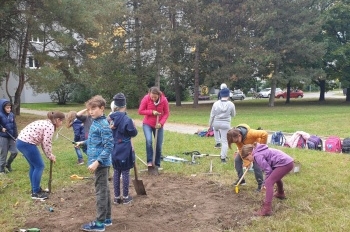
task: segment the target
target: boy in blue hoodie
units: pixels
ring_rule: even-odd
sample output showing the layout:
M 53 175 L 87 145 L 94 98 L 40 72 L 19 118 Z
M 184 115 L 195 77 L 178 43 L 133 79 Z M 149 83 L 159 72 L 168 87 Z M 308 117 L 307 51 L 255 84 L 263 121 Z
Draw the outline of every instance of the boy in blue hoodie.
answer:
M 110 192 L 108 182 L 109 173 L 108 172 L 111 165 L 111 155 L 113 148 L 113 138 L 111 130 L 104 114 L 106 103 L 105 99 L 98 95 L 93 97 L 86 103 L 86 107 L 90 116 L 92 117 L 93 121 L 89 131 L 88 139 L 84 141 L 76 142 L 76 146 L 87 145 L 88 165 L 88 169 L 90 172 L 95 174 L 95 187 L 97 211 L 97 219 L 91 222 L 83 225 L 81 229 L 84 231 L 104 231 L 106 226 L 112 225 L 111 216 L 111 203 Z
M 113 134 L 114 142 L 114 148 L 112 154 L 112 162 L 114 170 L 114 175 L 113 179 L 114 187 L 114 204 L 127 204 L 131 202 L 133 198 L 129 194 L 129 183 L 130 169 L 134 167 L 135 158 L 133 145 L 132 144 L 131 138 L 136 136 L 138 132 L 133 121 L 126 113 L 126 99 L 123 93 L 117 93 L 113 99 L 115 104 L 111 104 L 112 112 L 109 116 L 110 120 L 110 126 L 112 130 Z M 122 175 L 123 189 L 123 197 L 121 200 L 120 182 L 120 178 Z
M 16 157 L 18 152 L 15 143 L 15 139 L 18 135 L 17 126 L 15 120 L 15 115 L 11 112 L 12 106 L 10 102 L 6 99 L 1 99 L 0 102 L 1 109 L 0 110 L 0 174 L 5 174 L 5 166 L 11 173 L 12 169 L 11 164 Z M 10 156 L 6 162 L 8 152 L 10 152 Z

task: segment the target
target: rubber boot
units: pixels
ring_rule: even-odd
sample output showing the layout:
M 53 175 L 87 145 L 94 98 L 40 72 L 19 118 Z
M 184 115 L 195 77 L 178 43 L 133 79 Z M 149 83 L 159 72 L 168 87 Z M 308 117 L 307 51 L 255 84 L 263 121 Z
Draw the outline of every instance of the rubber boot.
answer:
M 11 154 L 7 161 L 6 167 L 10 173 L 12 171 L 11 164 L 16 157 L 17 155 L 17 153 L 12 153 L 14 154 Z
M 259 211 L 255 213 L 255 216 L 271 216 L 272 214 L 272 204 L 270 203 L 264 203 L 262 207 Z
M 284 191 L 282 190 L 283 191 L 278 191 L 274 194 L 274 198 L 275 197 L 282 200 L 286 199 L 286 197 Z

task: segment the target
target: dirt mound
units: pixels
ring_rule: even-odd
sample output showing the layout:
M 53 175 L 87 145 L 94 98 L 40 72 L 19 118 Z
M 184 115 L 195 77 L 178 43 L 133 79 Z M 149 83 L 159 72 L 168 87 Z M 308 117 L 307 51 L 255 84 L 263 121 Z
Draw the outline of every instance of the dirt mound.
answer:
M 234 193 L 233 188 L 219 183 L 203 176 L 189 177 L 182 177 L 166 174 L 155 176 L 143 175 L 142 179 L 148 196 L 137 196 L 132 183 L 130 185 L 130 194 L 135 198 L 130 205 L 112 205 L 112 217 L 113 225 L 107 227 L 105 231 L 141 231 L 145 232 L 164 231 L 208 231 L 239 230 L 240 226 L 250 223 L 252 212 L 251 205 L 257 206 L 259 195 L 247 189 L 241 189 L 239 194 Z M 26 228 L 36 227 L 44 231 L 56 232 L 61 231 L 79 231 L 81 225 L 95 219 L 96 211 L 93 180 L 79 180 L 70 187 L 65 189 L 54 190 L 49 199 L 44 202 L 37 202 L 32 212 L 27 216 Z M 111 194 L 113 197 L 113 185 L 110 181 Z

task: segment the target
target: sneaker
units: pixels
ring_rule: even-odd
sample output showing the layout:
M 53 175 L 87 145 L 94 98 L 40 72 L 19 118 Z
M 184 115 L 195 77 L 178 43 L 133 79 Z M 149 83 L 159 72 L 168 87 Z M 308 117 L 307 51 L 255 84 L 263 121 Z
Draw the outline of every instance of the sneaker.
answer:
M 122 202 L 122 201 L 120 197 L 115 197 L 114 200 L 114 204 L 121 204 Z
M 105 231 L 105 225 L 106 224 L 95 221 L 93 221 L 87 224 L 84 224 L 81 229 L 84 231 Z
M 131 196 L 126 196 L 128 197 L 123 197 L 123 204 L 128 204 L 132 202 L 132 200 L 133 200 Z
M 84 164 L 84 160 L 82 159 L 78 159 L 77 164 L 79 165 L 83 165 Z
M 260 192 L 262 188 L 262 185 L 260 183 L 255 191 L 258 192 Z
M 221 147 L 221 143 L 217 143 L 214 147 L 215 148 L 220 149 Z
M 33 193 L 32 192 L 31 198 L 35 200 L 43 200 L 48 199 L 48 193 L 41 191 L 43 192 Z
M 112 220 L 110 219 L 105 219 L 104 224 L 106 226 L 111 226 L 112 224 Z
M 243 179 L 240 184 L 240 186 L 242 186 L 246 185 L 245 179 Z M 236 182 L 235 181 L 233 185 L 236 186 L 239 181 L 239 178 Z
M 221 159 L 222 164 L 223 163 L 227 163 L 226 159 Z

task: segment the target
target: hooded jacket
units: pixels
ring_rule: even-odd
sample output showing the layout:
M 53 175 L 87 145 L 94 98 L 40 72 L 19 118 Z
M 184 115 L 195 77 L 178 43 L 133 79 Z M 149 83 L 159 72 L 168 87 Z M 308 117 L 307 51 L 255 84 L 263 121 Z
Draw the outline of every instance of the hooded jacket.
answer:
M 218 100 L 213 104 L 210 115 L 209 123 L 210 127 L 214 121 L 214 119 L 216 123 L 231 123 L 231 118 L 235 116 L 236 115 L 235 106 L 231 101 L 227 100 Z
M 15 116 L 11 111 L 8 115 L 8 112 L 7 114 L 4 108 L 6 104 L 10 103 L 10 101 L 6 99 L 0 99 L 0 108 L 1 106 L 0 113 L 0 136 L 2 137 L 11 138 L 11 136 L 7 134 L 8 132 L 9 133 L 15 138 L 17 138 L 18 134 L 17 127 L 15 120 Z M 2 131 L 3 126 L 6 129 L 7 133 Z
M 159 122 L 163 127 L 169 116 L 169 105 L 167 100 L 163 93 L 162 93 L 159 100 L 159 104 L 155 104 L 150 97 L 150 94 L 145 95 L 141 101 L 138 111 L 139 115 L 144 115 L 143 123 L 148 125 L 153 128 L 155 128 L 156 124 L 156 118 L 157 118 L 153 113 L 154 110 L 160 112 L 159 118 Z
M 125 112 L 118 112 L 118 111 L 108 115 L 114 125 L 112 130 L 114 142 L 114 147 L 112 153 L 112 162 L 114 169 L 127 170 L 133 168 L 135 159 L 134 155 L 133 146 L 132 148 L 131 138 L 136 136 L 138 132 L 131 118 L 129 118 Z
M 88 138 L 83 143 L 87 145 L 88 165 L 92 164 L 96 159 L 103 167 L 107 167 L 111 165 L 111 155 L 113 148 L 113 141 L 112 132 L 107 121 L 105 116 L 101 116 L 93 120 L 92 124 L 90 128 Z
M 288 156 L 287 154 L 280 150 L 270 148 L 265 144 L 257 144 L 257 145 L 253 151 L 253 155 L 254 159 L 259 166 L 265 173 L 265 179 L 267 179 L 274 169 L 278 167 L 284 166 L 294 161 L 292 157 Z
M 72 126 L 74 134 L 74 142 L 84 141 L 85 139 L 85 135 L 83 122 L 78 119 L 74 119 L 73 124 L 72 122 Z

